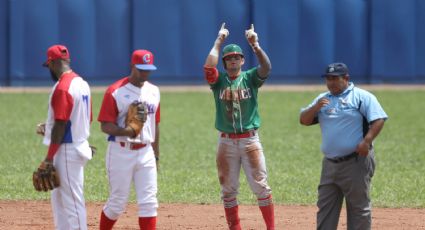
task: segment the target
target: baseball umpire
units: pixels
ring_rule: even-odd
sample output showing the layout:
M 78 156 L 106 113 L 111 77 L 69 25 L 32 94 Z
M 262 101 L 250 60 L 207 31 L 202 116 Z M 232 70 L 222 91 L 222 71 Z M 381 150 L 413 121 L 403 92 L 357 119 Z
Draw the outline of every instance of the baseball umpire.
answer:
M 37 191 L 46 191 L 53 190 L 51 194 L 51 202 L 53 213 L 55 228 L 67 230 L 72 229 L 87 229 L 87 217 L 83 193 L 84 171 L 84 167 L 87 161 L 92 158 L 92 151 L 89 145 L 88 140 L 92 118 L 92 102 L 90 89 L 88 83 L 70 68 L 70 55 L 67 47 L 60 45 L 53 45 L 47 51 L 47 61 L 42 65 L 49 69 L 52 79 L 56 82 L 50 95 L 49 100 L 47 118 L 46 123 L 39 125 L 36 132 L 44 137 L 43 143 L 49 146 L 47 155 L 45 159 L 33 174 L 33 178 L 34 186 Z
M 371 204 L 369 192 L 371 179 L 374 173 L 375 165 L 373 140 L 377 137 L 384 125 L 387 115 L 374 95 L 353 85 L 349 80 L 349 72 L 347 66 L 343 63 L 333 63 L 328 66 L 324 75 L 327 87 L 330 91 L 322 93 L 314 99 L 312 103 L 301 111 L 300 118 L 300 123 L 307 126 L 319 123 L 322 135 L 322 142 L 321 149 L 324 155 L 322 162 L 322 169 L 320 183 L 318 187 L 318 198 L 317 229 L 330 230 L 337 229 L 342 204 L 345 196 L 347 215 L 347 228 L 366 230 L 371 228 Z
M 157 165 L 159 161 L 159 133 L 160 111 L 160 93 L 158 87 L 147 81 L 152 71 L 156 70 L 153 54 L 147 50 L 135 50 L 132 55 L 130 76 L 121 79 L 111 85 L 105 92 L 98 119 L 101 124 L 102 131 L 108 135 L 109 142 L 106 155 L 106 166 L 109 182 L 110 193 L 109 198 L 101 213 L 100 224 L 100 230 L 111 229 L 119 217 L 124 211 L 128 200 L 132 183 L 134 183 L 137 198 L 139 222 L 140 229 L 149 230 L 155 230 L 158 204 L 157 197 Z
M 271 69 L 270 59 L 259 45 L 258 38 L 253 25 L 245 34 L 248 42 L 259 61 L 259 65 L 246 71 L 242 71 L 242 67 L 245 61 L 243 51 L 237 44 L 229 44 L 222 49 L 222 59 L 225 72 L 219 72 L 216 67 L 218 62 L 220 48 L 229 33 L 223 23 L 213 46 L 206 60 L 204 67 L 205 77 L 213 92 L 216 108 L 216 119 L 215 126 L 219 133 L 216 160 L 222 198 L 224 205 L 226 219 L 229 229 L 236 230 L 241 228 L 238 212 L 238 206 L 237 195 L 239 191 L 239 178 L 241 165 L 244 171 L 251 189 L 255 194 L 266 225 L 269 230 L 274 229 L 274 209 L 270 187 L 268 186 L 265 159 L 257 130 L 260 126 L 260 121 L 257 98 L 258 88 L 262 86 L 268 76 Z

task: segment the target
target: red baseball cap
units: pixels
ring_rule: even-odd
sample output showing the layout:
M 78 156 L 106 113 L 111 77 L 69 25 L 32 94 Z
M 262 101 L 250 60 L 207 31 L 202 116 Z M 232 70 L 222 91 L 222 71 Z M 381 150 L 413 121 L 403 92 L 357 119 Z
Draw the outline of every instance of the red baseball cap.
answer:
M 153 53 L 147 50 L 135 50 L 132 55 L 131 63 L 134 64 L 137 69 L 150 71 L 158 69 L 157 68 L 153 63 L 154 63 L 154 58 Z
M 62 45 L 54 45 L 50 47 L 49 47 L 47 51 L 47 59 L 43 64 L 43 66 L 47 67 L 50 62 L 57 59 L 69 59 L 70 57 L 69 51 L 68 51 L 67 47 L 66 47 Z

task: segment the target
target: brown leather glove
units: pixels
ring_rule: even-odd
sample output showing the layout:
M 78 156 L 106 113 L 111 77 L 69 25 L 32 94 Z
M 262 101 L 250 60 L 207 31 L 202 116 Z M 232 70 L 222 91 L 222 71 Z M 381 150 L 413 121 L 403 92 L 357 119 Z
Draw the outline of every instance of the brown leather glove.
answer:
M 46 161 L 42 161 L 40 165 L 37 170 L 33 172 L 33 184 L 36 191 L 43 191 L 48 192 L 46 191 L 52 190 L 60 185 L 59 175 L 57 173 L 55 167 L 54 167 L 52 162 Z
M 146 105 L 141 102 L 137 102 L 135 101 L 129 106 L 125 122 L 126 126 L 127 127 L 131 127 L 134 131 L 135 135 L 132 137 L 135 137 L 140 134 L 141 130 L 142 130 L 143 126 L 147 119 L 148 110 L 146 106 Z

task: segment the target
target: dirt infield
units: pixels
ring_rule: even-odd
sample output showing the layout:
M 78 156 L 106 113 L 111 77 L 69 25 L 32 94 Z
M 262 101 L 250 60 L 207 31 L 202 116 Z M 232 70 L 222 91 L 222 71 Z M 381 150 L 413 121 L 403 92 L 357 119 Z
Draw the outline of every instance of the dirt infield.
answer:
M 213 230 L 222 229 L 226 229 L 224 213 L 222 205 L 168 204 L 160 204 L 158 211 L 158 218 L 157 229 L 171 230 L 198 229 L 209 229 Z M 50 203 L 47 201 L 0 201 L 0 229 L 16 230 L 33 229 L 54 229 Z M 400 209 L 378 208 L 374 208 L 373 212 L 372 229 L 393 230 L 411 230 L 425 229 L 425 209 L 410 209 L 406 208 Z M 276 229 L 299 230 L 315 228 L 315 217 L 316 207 L 312 206 L 285 206 L 279 205 L 275 207 L 276 223 Z M 247 229 L 256 230 L 265 229 L 258 207 L 252 206 L 241 205 L 240 210 L 241 221 L 243 229 Z M 115 229 L 138 229 L 137 216 L 137 206 L 132 203 L 127 206 L 126 212 L 119 219 L 114 228 Z M 89 229 L 98 229 L 99 218 L 103 203 L 90 203 L 87 205 L 88 215 L 88 223 Z M 340 222 L 339 229 L 346 229 L 346 214 L 342 211 Z

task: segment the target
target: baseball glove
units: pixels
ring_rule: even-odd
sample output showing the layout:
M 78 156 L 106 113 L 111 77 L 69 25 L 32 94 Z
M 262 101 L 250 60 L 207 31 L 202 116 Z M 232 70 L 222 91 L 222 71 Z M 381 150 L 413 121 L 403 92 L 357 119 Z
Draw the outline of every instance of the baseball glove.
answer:
M 44 161 L 43 160 L 37 170 L 33 172 L 33 183 L 35 190 L 40 191 L 47 191 L 52 190 L 60 185 L 59 176 L 56 171 L 55 167 L 54 167 L 52 162 Z
M 148 111 L 146 105 L 141 102 L 134 101 L 130 106 L 129 106 L 125 122 L 126 126 L 127 127 L 131 127 L 134 131 L 135 135 L 132 137 L 136 137 L 141 131 L 145 122 L 146 122 L 147 118 Z
M 46 127 L 45 123 L 39 123 L 37 126 L 36 133 L 42 136 L 44 136 L 45 132 L 45 125 Z

